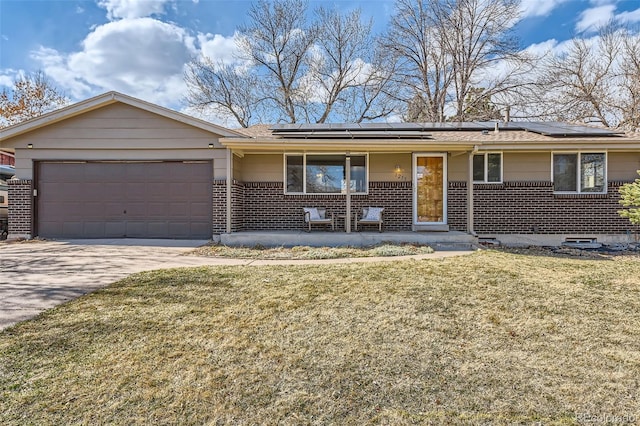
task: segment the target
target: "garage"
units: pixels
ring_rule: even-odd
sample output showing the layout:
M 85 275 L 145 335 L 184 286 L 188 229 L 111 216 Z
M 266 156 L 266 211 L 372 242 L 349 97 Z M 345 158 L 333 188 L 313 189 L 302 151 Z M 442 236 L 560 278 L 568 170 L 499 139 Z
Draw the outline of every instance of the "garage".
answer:
M 184 239 L 209 239 L 212 235 L 212 194 L 213 166 L 211 161 L 41 161 L 36 164 L 35 207 L 35 223 L 37 235 L 46 238 L 161 238 Z

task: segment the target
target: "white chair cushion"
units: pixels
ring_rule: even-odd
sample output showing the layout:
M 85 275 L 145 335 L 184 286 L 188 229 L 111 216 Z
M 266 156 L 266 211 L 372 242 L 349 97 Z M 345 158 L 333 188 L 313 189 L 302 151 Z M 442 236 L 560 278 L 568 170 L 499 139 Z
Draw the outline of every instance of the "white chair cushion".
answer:
M 317 220 L 321 220 L 319 213 L 317 208 L 303 208 L 305 212 L 309 214 L 308 217 L 309 220 L 313 221 Z M 307 216 L 305 213 L 305 220 L 307 220 Z
M 363 220 L 370 221 L 380 221 L 383 208 L 374 207 L 370 207 L 368 210 L 367 216 L 363 218 Z

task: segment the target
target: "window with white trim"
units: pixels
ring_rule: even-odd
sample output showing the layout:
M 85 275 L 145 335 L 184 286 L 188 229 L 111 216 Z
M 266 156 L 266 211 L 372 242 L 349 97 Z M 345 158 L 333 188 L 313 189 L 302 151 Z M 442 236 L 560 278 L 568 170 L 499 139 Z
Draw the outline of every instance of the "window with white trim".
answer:
M 337 194 L 346 193 L 346 161 L 347 155 L 343 154 L 285 154 L 285 171 L 286 193 L 305 194 Z M 367 156 L 363 154 L 350 154 L 350 174 L 351 192 L 355 194 L 363 194 L 367 192 L 368 185 L 367 178 Z
M 553 183 L 555 192 L 596 193 L 606 193 L 606 153 L 553 153 Z
M 502 183 L 502 153 L 482 153 L 473 155 L 473 181 L 477 183 Z

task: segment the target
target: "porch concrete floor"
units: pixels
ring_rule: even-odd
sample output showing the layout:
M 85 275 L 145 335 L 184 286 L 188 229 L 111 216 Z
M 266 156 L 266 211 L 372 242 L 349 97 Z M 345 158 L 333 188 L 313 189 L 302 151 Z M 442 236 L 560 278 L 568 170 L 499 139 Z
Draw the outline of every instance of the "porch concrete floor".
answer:
M 436 250 L 467 250 L 478 245 L 477 237 L 460 231 L 439 232 L 374 232 L 368 231 L 347 233 L 338 231 L 333 232 L 319 231 L 306 232 L 302 231 L 247 231 L 219 235 L 219 241 L 215 241 L 228 246 L 252 246 L 277 247 L 308 246 L 321 247 L 351 246 L 355 247 L 370 246 L 385 243 L 393 243 L 397 244 L 408 243 L 429 245 Z

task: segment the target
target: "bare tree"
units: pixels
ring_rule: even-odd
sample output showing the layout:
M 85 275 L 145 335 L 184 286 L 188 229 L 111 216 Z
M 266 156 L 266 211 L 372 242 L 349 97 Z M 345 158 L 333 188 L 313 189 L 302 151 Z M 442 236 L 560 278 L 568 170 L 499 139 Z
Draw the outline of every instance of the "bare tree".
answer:
M 270 122 L 281 121 L 296 123 L 305 112 L 300 108 L 309 97 L 301 83 L 301 79 L 307 72 L 307 58 L 311 47 L 316 40 L 317 30 L 306 24 L 306 3 L 301 0 L 277 0 L 273 2 L 260 0 L 251 6 L 248 14 L 250 23 L 239 28 L 235 35 L 236 46 L 238 51 L 234 63 L 230 64 L 205 56 L 193 59 L 187 66 L 185 80 L 188 90 L 184 102 L 202 112 L 210 111 L 221 116 L 234 119 L 244 128 L 256 123 L 256 119 L 265 119 Z
M 188 69 L 185 75 L 188 91 L 187 96 L 190 106 L 203 113 L 208 110 L 222 117 L 232 117 L 243 127 L 250 126 L 259 106 L 259 99 L 256 91 L 257 85 L 256 76 L 245 72 L 237 66 L 221 63 L 214 63 L 208 56 L 191 61 L 188 65 Z
M 465 108 L 464 112 L 465 116 L 465 121 L 486 121 L 499 120 L 503 118 L 503 114 L 485 93 L 485 89 L 472 87 L 469 92 L 465 101 Z
M 308 102 L 311 107 L 318 106 L 318 114 L 307 114 L 307 120 L 322 123 L 332 119 L 332 113 L 353 122 L 357 122 L 387 116 L 391 111 L 384 90 L 390 78 L 392 70 L 382 66 L 373 47 L 374 41 L 371 35 L 372 20 L 363 22 L 359 8 L 343 16 L 338 11 L 321 8 L 316 10 L 318 34 L 317 42 L 314 50 L 316 54 L 311 56 L 309 75 L 309 81 L 319 96 L 316 102 Z
M 496 95 L 514 90 L 523 84 L 520 78 L 527 68 L 529 60 L 519 49 L 511 30 L 519 15 L 519 0 L 397 0 L 395 14 L 391 19 L 389 31 L 384 40 L 384 48 L 393 53 L 399 69 L 396 81 L 401 100 L 407 105 L 406 120 L 444 121 L 448 119 L 466 120 L 467 103 L 472 100 L 480 105 L 491 101 Z M 484 87 L 482 92 L 471 93 L 474 87 Z
M 610 24 L 600 29 L 597 36 L 589 38 L 573 38 L 568 47 L 555 54 L 550 52 L 537 69 L 535 89 L 531 93 L 531 99 L 537 104 L 537 108 L 532 106 L 528 108 L 529 116 L 550 120 L 571 121 L 582 121 L 593 117 L 608 127 L 622 127 L 636 130 L 640 125 L 640 37 L 625 29 Z
M 621 82 L 620 85 L 622 92 L 620 105 L 622 118 L 618 126 L 630 130 L 640 130 L 640 34 L 632 35 L 628 33 L 623 39 L 621 50 L 620 67 Z
M 444 121 L 447 91 L 453 78 L 451 66 L 444 50 L 442 28 L 437 25 L 437 17 L 432 7 L 433 2 L 429 0 L 397 0 L 394 14 L 390 20 L 388 33 L 380 40 L 380 50 L 390 55 L 390 61 L 395 64 L 396 72 L 393 80 L 396 91 L 397 100 L 405 104 L 405 120 L 410 121 Z
M 209 109 L 219 114 L 234 118 L 244 128 L 259 120 L 294 123 L 304 121 L 321 123 L 334 120 L 351 120 L 358 121 L 385 116 L 392 112 L 385 89 L 392 69 L 381 66 L 372 47 L 371 22 L 364 21 L 359 10 L 344 15 L 334 10 L 319 8 L 315 11 L 314 19 L 307 20 L 307 4 L 301 0 L 278 0 L 271 2 L 260 0 L 251 7 L 249 14 L 250 23 L 240 28 L 236 35 L 238 52 L 236 65 L 222 64 L 210 58 L 197 58 L 189 64 L 185 77 L 189 89 L 185 100 L 189 105 L 204 110 Z
M 442 26 L 444 49 L 451 59 L 453 79 L 453 91 L 456 120 L 463 121 L 467 120 L 466 113 L 469 109 L 489 102 L 497 94 L 514 89 L 520 85 L 520 81 L 514 78 L 528 62 L 526 57 L 520 52 L 517 40 L 512 33 L 513 24 L 519 18 L 520 8 L 520 0 L 448 0 L 437 3 L 438 25 Z M 499 64 L 509 64 L 509 71 L 501 73 L 494 68 Z M 483 91 L 473 90 L 477 85 L 482 85 Z M 475 105 L 467 105 L 468 101 L 473 101 Z
M 12 125 L 41 115 L 52 110 L 59 108 L 67 104 L 66 98 L 53 85 L 46 77 L 42 71 L 38 71 L 32 74 L 17 77 L 14 81 L 13 88 L 9 91 L 5 89 L 0 94 L 0 127 Z
M 566 53 L 550 56 L 543 62 L 537 85 L 540 91 L 539 99 L 550 117 L 561 120 L 581 120 L 588 117 L 597 117 L 605 126 L 610 126 L 612 117 L 608 116 L 606 105 L 610 100 L 613 81 L 613 69 L 620 46 L 612 33 L 603 34 L 596 40 L 590 40 L 574 38 Z
M 307 25 L 306 17 L 307 3 L 300 0 L 278 0 L 271 2 L 260 0 L 253 4 L 249 11 L 250 24 L 240 28 L 238 42 L 242 59 L 258 67 L 256 71 L 260 81 L 258 89 L 261 93 L 261 98 L 272 104 L 273 110 L 283 113 L 282 119 L 292 123 L 299 121 L 300 105 L 301 101 L 308 98 L 308 94 L 303 92 L 304 88 L 301 84 L 301 78 L 307 71 L 306 59 L 309 54 L 309 50 L 316 40 L 318 30 L 312 25 Z
M 339 101 L 332 107 L 337 113 L 337 117 L 342 119 L 342 121 L 358 123 L 365 121 L 370 121 L 387 117 L 397 112 L 397 103 L 392 82 L 395 71 L 394 64 L 386 61 L 384 56 L 378 51 L 374 51 L 374 55 L 370 62 L 363 65 L 359 80 L 359 84 L 348 90 L 342 92 Z

